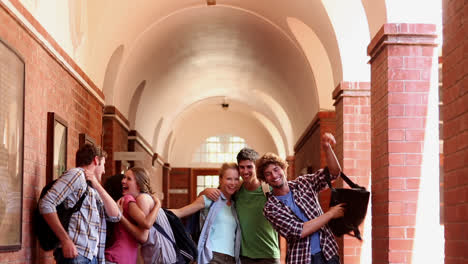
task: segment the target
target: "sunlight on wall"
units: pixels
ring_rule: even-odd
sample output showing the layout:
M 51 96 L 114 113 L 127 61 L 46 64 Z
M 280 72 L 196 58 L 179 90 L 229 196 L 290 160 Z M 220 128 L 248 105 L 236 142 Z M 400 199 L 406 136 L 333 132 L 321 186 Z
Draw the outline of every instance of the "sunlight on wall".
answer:
M 387 0 L 386 2 L 388 19 L 387 23 L 404 23 L 433 24 L 437 25 L 437 34 L 438 36 L 437 43 L 441 49 L 442 43 L 442 0 L 414 0 L 410 1 L 404 0 Z
M 318 37 L 312 29 L 301 21 L 293 17 L 288 17 L 286 20 L 290 29 L 297 41 L 300 45 L 309 63 L 312 70 L 318 91 L 320 109 L 333 109 L 333 101 L 330 95 L 335 87 L 333 80 L 333 72 L 329 57 L 325 48 Z
M 370 42 L 370 36 L 368 24 L 364 8 L 360 0 L 321 0 L 327 12 L 334 29 L 337 42 L 339 47 L 343 74 L 342 81 L 370 81 L 370 65 L 368 64 L 369 58 L 367 55 L 367 47 Z M 335 83 L 335 86 L 339 84 Z
M 431 86 L 428 98 L 428 109 L 425 132 L 423 157 L 416 216 L 416 226 L 412 257 L 412 263 L 444 263 L 444 227 L 440 223 L 440 214 L 439 173 L 439 118 L 438 105 L 439 101 L 438 96 L 438 58 L 434 55 L 432 64 L 431 81 Z

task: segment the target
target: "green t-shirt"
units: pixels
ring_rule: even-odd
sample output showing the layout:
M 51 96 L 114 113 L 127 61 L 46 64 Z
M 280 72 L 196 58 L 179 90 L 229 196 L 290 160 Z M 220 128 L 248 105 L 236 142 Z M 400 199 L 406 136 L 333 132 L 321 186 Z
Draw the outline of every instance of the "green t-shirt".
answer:
M 235 204 L 241 228 L 242 237 L 241 250 L 241 255 L 251 258 L 271 258 L 280 259 L 280 254 L 278 238 L 277 233 L 263 215 L 263 209 L 266 202 L 266 198 L 262 190 L 261 186 L 253 191 L 249 191 L 242 186 L 235 196 Z

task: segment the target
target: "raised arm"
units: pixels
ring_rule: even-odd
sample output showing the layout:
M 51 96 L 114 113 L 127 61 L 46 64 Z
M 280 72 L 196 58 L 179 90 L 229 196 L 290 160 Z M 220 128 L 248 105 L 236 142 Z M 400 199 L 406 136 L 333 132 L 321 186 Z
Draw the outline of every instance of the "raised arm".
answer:
M 186 216 L 190 215 L 204 208 L 205 206 L 204 195 L 197 197 L 197 199 L 192 203 L 188 205 L 178 209 L 170 209 L 177 217 L 182 218 Z
M 199 195 L 200 196 L 204 195 L 208 198 L 213 201 L 217 201 L 219 198 L 221 194 L 221 191 L 219 189 L 215 188 L 206 188 L 206 189 L 202 191 Z
M 107 219 L 113 222 L 117 222 L 121 219 L 121 214 L 119 208 L 117 204 L 113 199 L 107 192 L 103 187 L 99 181 L 97 180 L 96 175 L 92 172 L 88 170 L 85 170 L 86 178 L 87 181 L 91 182 L 91 186 L 97 191 L 101 199 L 104 206 L 106 215 L 111 217 Z
M 322 143 L 321 141 L 322 148 L 324 151 L 326 155 L 326 159 L 327 165 L 331 174 L 336 176 L 341 172 L 341 168 L 335 155 L 332 149 L 332 147 L 336 144 L 336 140 L 335 139 L 331 133 L 325 133 L 322 137 Z

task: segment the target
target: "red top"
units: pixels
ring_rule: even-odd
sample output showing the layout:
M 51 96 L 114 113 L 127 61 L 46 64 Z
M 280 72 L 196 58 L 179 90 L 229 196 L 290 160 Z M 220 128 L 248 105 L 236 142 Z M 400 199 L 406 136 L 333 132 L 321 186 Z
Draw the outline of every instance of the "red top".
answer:
M 114 243 L 110 247 L 105 250 L 105 259 L 111 262 L 115 262 L 121 264 L 135 264 L 137 260 L 138 244 L 137 240 L 129 233 L 121 223 L 116 223 L 114 230 Z M 128 213 L 129 203 L 132 202 L 136 202 L 135 198 L 131 195 L 128 194 L 121 198 L 123 201 L 123 215 L 131 221 L 131 219 Z

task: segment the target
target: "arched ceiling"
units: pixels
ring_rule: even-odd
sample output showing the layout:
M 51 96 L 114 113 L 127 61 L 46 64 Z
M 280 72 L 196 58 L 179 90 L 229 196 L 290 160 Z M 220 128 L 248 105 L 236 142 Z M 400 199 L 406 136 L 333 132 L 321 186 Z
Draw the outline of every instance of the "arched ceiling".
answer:
M 106 72 L 116 73 L 114 82 L 105 74 L 105 84 L 112 83 L 112 87 L 105 86 L 106 103 L 117 106 L 125 116 L 136 119 L 130 121 L 145 138 L 150 139 L 154 149 L 158 153 L 168 152 L 167 143 L 168 137 L 175 141 L 179 136 L 175 124 L 194 102 L 207 102 L 209 98 L 223 97 L 242 103 L 246 113 L 269 131 L 271 137 L 283 155 L 292 155 L 294 145 L 319 109 L 333 109 L 331 93 L 345 75 L 349 80 L 368 81 L 369 75 L 365 48 L 353 53 L 346 50 L 356 49 L 369 41 L 368 26 L 364 17 L 364 9 L 359 1 L 353 0 L 340 10 L 339 5 L 325 5 L 320 1 L 238 1 L 220 1 L 214 6 L 207 6 L 204 1 L 190 1 L 162 2 L 152 5 L 124 7 L 100 3 L 105 11 L 94 18 L 103 22 L 92 31 L 92 35 L 110 41 L 92 44 L 91 58 L 108 62 Z M 339 18 L 346 8 L 361 13 L 355 24 L 342 19 L 330 19 L 329 14 L 335 12 Z M 123 23 L 120 19 L 105 25 L 106 17 L 126 17 L 125 21 L 136 21 L 133 23 Z M 190 119 L 203 123 L 207 116 L 194 117 Z M 103 67 L 95 65 L 96 73 L 99 78 Z M 146 84 L 144 90 L 136 90 L 143 80 Z M 353 37 L 360 40 L 352 44 L 346 40 Z M 137 103 L 129 98 L 135 98 L 135 92 L 139 94 Z M 344 37 L 337 37 L 335 33 L 338 29 Z M 340 47 L 345 50 L 347 55 L 340 54 Z M 348 29 L 354 27 L 356 31 L 350 34 Z M 345 70 L 343 65 L 354 71 Z M 111 45 L 116 49 L 108 49 Z M 352 75 L 357 79 L 349 79 Z M 217 130 L 213 126 L 210 131 Z
M 189 8 L 154 25 L 141 38 L 140 45 L 136 46 L 129 54 L 122 67 L 116 82 L 115 93 L 116 103 L 125 115 L 130 111 L 128 101 L 142 79 L 147 80 L 138 108 L 135 126 L 144 135 L 151 138 L 155 124 L 161 115 L 168 121 L 162 128 L 163 141 L 171 128 L 171 122 L 191 104 L 213 96 L 224 96 L 231 100 L 245 101 L 250 110 L 264 114 L 277 125 L 287 127 L 288 145 L 292 147 L 294 139 L 308 124 L 308 114 L 316 112 L 319 108 L 317 92 L 313 75 L 307 61 L 299 49 L 293 43 L 274 27 L 257 17 L 238 9 L 222 7 L 205 8 Z M 152 113 L 153 120 L 148 120 L 148 113 Z M 176 36 L 170 32 L 177 32 Z
M 207 6 L 206 0 L 148 1 L 124 1 L 117 3 L 111 0 L 87 1 L 72 0 L 59 8 L 68 10 L 69 17 L 65 24 L 69 28 L 59 27 L 53 33 L 66 50 L 104 92 L 107 104 L 116 106 L 129 120 L 132 128 L 137 130 L 151 143 L 155 151 L 170 156 L 181 136 L 181 120 L 186 116 L 191 116 L 190 121 L 205 123 L 206 115 L 196 116 L 191 112 L 205 104 L 209 105 L 224 98 L 243 108 L 239 115 L 249 117 L 244 120 L 266 131 L 277 151 L 292 156 L 295 143 L 320 109 L 333 109 L 332 91 L 340 81 L 368 81 L 370 76 L 366 48 L 371 36 L 380 25 L 367 24 L 368 19 L 373 23 L 384 22 L 386 15 L 386 0 L 348 0 L 344 2 L 340 0 L 257 0 L 253 1 L 237 0 L 217 0 L 215 6 Z M 20 0 L 31 9 L 46 10 L 50 3 L 44 0 Z M 48 26 L 54 25 L 47 16 L 43 16 Z M 217 123 L 206 129 L 215 133 Z M 251 129 L 252 135 L 264 133 Z
M 258 113 L 253 114 L 247 105 L 240 101 L 231 100 L 226 101 L 230 107 L 223 108 L 220 103 L 224 99 L 219 97 L 212 97 L 207 99 L 197 102 L 189 106 L 186 111 L 179 115 L 176 121 L 172 126 L 172 133 L 177 136 L 172 137 L 170 145 L 166 147 L 162 153 L 171 161 L 171 165 L 175 166 L 206 167 L 211 167 L 210 164 L 201 164 L 191 163 L 192 155 L 201 144 L 210 136 L 224 135 L 235 135 L 245 139 L 248 146 L 254 146 L 259 153 L 274 152 L 284 156 L 285 152 L 283 138 L 274 126 L 267 121 Z

